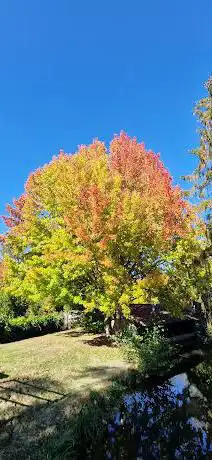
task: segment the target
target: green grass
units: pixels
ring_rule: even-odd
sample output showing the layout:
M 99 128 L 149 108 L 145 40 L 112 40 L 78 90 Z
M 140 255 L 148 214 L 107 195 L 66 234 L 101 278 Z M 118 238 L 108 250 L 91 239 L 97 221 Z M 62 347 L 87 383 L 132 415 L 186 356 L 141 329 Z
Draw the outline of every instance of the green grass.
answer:
M 68 434 L 69 419 L 82 407 L 92 390 L 100 392 L 108 387 L 114 377 L 125 373 L 128 365 L 124 362 L 119 348 L 111 347 L 104 343 L 104 336 L 85 334 L 80 331 L 68 331 L 0 345 L 0 459 L 16 459 L 20 454 L 22 459 L 49 458 L 47 446 L 50 439 L 55 439 L 55 442 Z

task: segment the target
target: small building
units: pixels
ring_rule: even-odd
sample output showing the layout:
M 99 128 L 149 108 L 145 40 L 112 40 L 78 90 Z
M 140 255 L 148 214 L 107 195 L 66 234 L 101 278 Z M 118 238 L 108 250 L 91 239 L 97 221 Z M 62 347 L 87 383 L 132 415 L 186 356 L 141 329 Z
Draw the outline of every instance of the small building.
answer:
M 164 329 L 165 335 L 170 338 L 177 343 L 188 344 L 192 343 L 198 339 L 199 332 L 202 324 L 201 317 L 200 313 L 197 312 L 197 308 L 193 307 L 189 309 L 185 310 L 184 314 L 182 318 L 175 318 L 159 304 L 155 305 L 151 304 L 130 304 L 131 314 L 130 319 L 133 324 L 135 324 L 139 331 L 142 332 L 146 329 L 154 325 L 163 325 Z

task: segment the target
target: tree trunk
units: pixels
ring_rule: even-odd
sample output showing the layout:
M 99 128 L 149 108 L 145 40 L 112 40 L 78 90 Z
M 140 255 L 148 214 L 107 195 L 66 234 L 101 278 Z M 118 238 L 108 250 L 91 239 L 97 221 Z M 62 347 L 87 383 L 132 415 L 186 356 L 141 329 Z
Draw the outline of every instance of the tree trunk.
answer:
M 105 332 L 107 337 L 110 337 L 112 334 L 112 328 L 111 321 L 111 317 L 106 317 L 104 321 L 105 327 Z
M 118 334 L 122 329 L 125 324 L 125 322 L 120 309 L 119 310 L 118 308 L 113 317 L 109 317 L 105 318 L 105 332 L 107 337 L 111 336 L 112 335 Z

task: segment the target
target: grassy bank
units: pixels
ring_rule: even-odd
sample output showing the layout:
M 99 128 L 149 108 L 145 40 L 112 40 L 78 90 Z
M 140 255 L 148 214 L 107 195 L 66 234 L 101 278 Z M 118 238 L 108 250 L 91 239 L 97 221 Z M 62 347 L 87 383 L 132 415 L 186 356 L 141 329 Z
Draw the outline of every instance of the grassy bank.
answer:
M 126 375 L 127 365 L 123 360 L 120 350 L 107 343 L 104 336 L 85 334 L 80 331 L 67 331 L 7 344 L 0 345 L 0 459 L 16 459 L 20 454 L 24 458 L 36 459 L 51 458 L 51 451 L 57 447 L 57 443 L 70 436 L 70 425 L 72 417 L 84 406 L 92 391 L 103 392 L 109 387 L 114 377 Z

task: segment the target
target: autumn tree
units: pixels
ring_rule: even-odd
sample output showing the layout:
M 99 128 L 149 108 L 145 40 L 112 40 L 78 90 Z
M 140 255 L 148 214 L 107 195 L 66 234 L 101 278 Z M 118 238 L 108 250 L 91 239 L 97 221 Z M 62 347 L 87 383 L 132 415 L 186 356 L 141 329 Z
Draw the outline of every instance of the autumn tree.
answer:
M 48 299 L 48 308 L 82 304 L 88 311 L 98 307 L 107 317 L 118 317 L 129 314 L 129 304 L 133 301 L 157 301 L 158 288 L 167 284 L 168 278 L 164 271 L 164 259 L 180 239 L 188 235 L 192 227 L 192 215 L 191 208 L 183 198 L 182 191 L 177 187 L 173 186 L 171 177 L 157 154 L 146 150 L 144 145 L 122 133 L 113 139 L 108 150 L 102 142 L 95 140 L 90 146 L 81 146 L 75 154 L 66 154 L 62 152 L 49 163 L 31 174 L 26 182 L 24 195 L 8 208 L 8 216 L 4 219 L 9 228 L 2 243 L 4 256 L 4 289 L 31 301 L 34 308 Z

